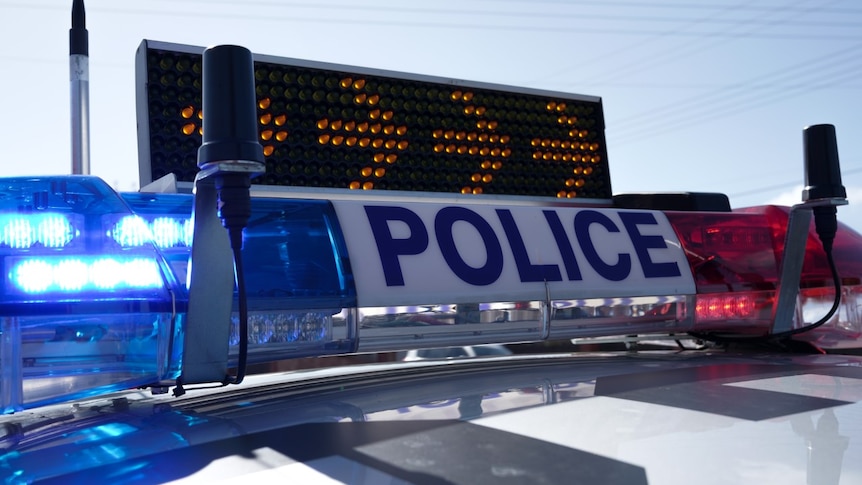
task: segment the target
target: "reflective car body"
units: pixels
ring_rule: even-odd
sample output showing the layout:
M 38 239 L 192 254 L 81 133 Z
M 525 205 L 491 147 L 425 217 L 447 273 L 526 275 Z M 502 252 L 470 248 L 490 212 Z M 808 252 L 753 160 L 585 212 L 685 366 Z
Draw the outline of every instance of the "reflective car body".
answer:
M 414 361 L 432 359 L 445 359 L 510 355 L 513 353 L 508 348 L 503 345 L 489 344 L 485 345 L 454 347 L 435 348 L 425 349 L 415 349 L 404 352 L 399 360 L 410 361 Z
M 741 354 L 690 351 L 516 356 L 498 358 L 371 364 L 254 376 L 239 387 L 195 390 L 180 398 L 131 391 L 2 417 L 3 434 L 0 470 L 8 483 L 78 483 L 111 482 L 132 483 L 272 480 L 295 483 L 611 483 L 640 484 L 727 483 L 855 483 L 862 479 L 862 462 L 857 461 L 862 434 L 862 359 L 854 356 Z

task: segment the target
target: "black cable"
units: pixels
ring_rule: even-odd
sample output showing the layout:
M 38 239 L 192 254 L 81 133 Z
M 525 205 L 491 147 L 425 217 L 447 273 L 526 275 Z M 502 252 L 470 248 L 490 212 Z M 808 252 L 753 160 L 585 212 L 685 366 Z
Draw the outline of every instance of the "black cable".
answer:
M 225 384 L 240 384 L 244 378 L 246 371 L 248 344 L 248 314 L 246 288 L 241 253 L 243 242 L 243 229 L 247 226 L 251 213 L 250 188 L 250 179 L 247 173 L 228 173 L 216 176 L 215 185 L 218 192 L 219 208 L 218 213 L 223 225 L 227 229 L 234 260 L 235 283 L 238 297 L 239 329 L 239 345 L 237 372 L 235 376 L 226 376 Z
M 176 380 L 174 389 L 172 393 L 173 397 L 180 397 L 186 394 L 187 391 L 194 391 L 214 389 L 225 387 L 230 383 L 226 382 L 223 382 L 219 384 L 209 385 L 196 386 L 191 388 L 185 388 L 182 381 L 181 377 Z
M 242 260 L 241 247 L 241 242 L 239 246 L 232 245 L 234 261 L 236 284 L 238 299 L 239 335 L 237 373 L 233 378 L 228 377 L 227 383 L 234 384 L 240 384 L 243 380 L 246 373 L 248 348 L 248 313 L 246 289 Z M 237 240 L 242 241 L 242 228 L 232 228 L 229 232 L 233 233 L 236 232 L 240 235 L 231 234 L 231 241 Z
M 835 299 L 832 307 L 828 313 L 816 323 L 769 336 L 773 340 L 785 338 L 812 330 L 826 323 L 834 314 L 840 306 L 841 296 L 841 281 L 834 260 L 832 252 L 834 239 L 837 232 L 837 208 L 833 205 L 817 206 L 813 210 L 815 228 L 824 250 L 831 273 L 835 290 Z
M 771 340 L 779 340 L 810 331 L 822 326 L 830 320 L 836 312 L 840 306 L 842 293 L 841 286 L 841 280 L 834 261 L 830 243 L 830 247 L 826 251 L 827 261 L 832 275 L 835 291 L 835 295 L 832 306 L 825 316 L 816 322 L 806 326 L 782 332 L 766 335 Z

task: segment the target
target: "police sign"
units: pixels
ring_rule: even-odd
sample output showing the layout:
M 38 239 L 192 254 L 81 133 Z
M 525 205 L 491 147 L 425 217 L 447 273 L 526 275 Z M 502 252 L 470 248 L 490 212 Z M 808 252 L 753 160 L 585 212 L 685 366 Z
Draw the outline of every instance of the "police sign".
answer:
M 662 212 L 581 207 L 449 204 L 440 202 L 385 202 L 333 201 L 348 247 L 360 306 L 375 306 L 424 303 L 453 303 L 557 299 L 693 294 L 695 290 L 689 266 L 672 227 Z

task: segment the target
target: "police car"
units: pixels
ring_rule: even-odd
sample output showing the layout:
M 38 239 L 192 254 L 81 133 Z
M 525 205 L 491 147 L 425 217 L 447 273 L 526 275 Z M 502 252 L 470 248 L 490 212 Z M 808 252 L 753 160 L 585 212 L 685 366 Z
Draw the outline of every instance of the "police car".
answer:
M 792 208 L 770 206 L 733 210 L 721 194 L 610 194 L 600 99 L 259 56 L 238 47 L 197 48 L 144 41 L 138 53 L 142 192 L 118 194 L 98 178 L 84 175 L 1 179 L 0 250 L 4 273 L 2 300 L 0 473 L 8 483 L 113 483 L 290 481 L 296 483 L 854 483 L 862 479 L 858 447 L 862 432 L 862 358 L 853 355 L 862 335 L 859 306 L 862 236 L 835 221 L 835 207 L 844 203 L 833 127 L 819 124 L 804 131 L 810 176 L 802 203 Z M 589 341 L 592 352 L 536 353 L 477 359 L 371 363 L 249 375 L 254 366 L 288 366 L 297 360 L 426 348 L 562 340 Z M 607 338 L 636 339 L 679 339 L 674 349 L 606 352 Z

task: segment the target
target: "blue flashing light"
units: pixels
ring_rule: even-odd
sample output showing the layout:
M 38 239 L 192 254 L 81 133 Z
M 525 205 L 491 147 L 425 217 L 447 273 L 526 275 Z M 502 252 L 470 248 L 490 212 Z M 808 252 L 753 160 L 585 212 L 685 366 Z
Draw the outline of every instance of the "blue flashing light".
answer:
M 84 288 L 89 280 L 89 276 L 88 265 L 80 259 L 76 258 L 71 258 L 59 261 L 52 267 L 53 279 L 53 284 L 57 286 L 60 291 L 68 292 L 69 291 L 79 291 Z
M 193 227 L 188 214 L 183 217 L 177 217 L 159 216 L 147 218 L 136 215 L 125 216 L 113 223 L 108 231 L 111 238 L 120 246 L 124 248 L 131 248 L 153 243 L 163 249 L 188 247 L 191 245 L 192 231 Z
M 0 214 L 0 247 L 6 247 L 12 249 L 51 248 L 63 248 L 70 244 L 80 233 L 74 226 L 70 218 L 76 219 L 76 223 L 81 224 L 73 215 L 67 215 L 59 213 L 37 213 Z
M 111 236 L 121 247 L 136 247 L 153 242 L 153 237 L 148 224 L 144 219 L 138 216 L 129 215 L 121 218 L 110 231 Z
M 249 363 L 273 361 L 288 358 L 345 353 L 355 350 L 357 344 L 354 334 L 342 318 L 337 323 L 334 317 L 344 309 L 357 307 L 357 299 L 343 235 L 331 203 L 327 201 L 277 198 L 252 198 L 252 214 L 244 233 L 243 257 L 249 308 Z M 137 215 L 143 218 L 179 280 L 185 282 L 191 243 L 191 228 L 192 196 L 183 194 L 158 194 L 124 193 L 123 197 Z M 230 357 L 235 363 L 239 338 L 238 319 L 235 313 L 229 337 Z
M 192 242 L 193 226 L 191 220 L 193 196 L 188 194 L 162 194 L 125 193 L 120 194 L 133 210 L 137 216 L 144 220 L 154 243 L 160 248 L 162 254 L 168 262 L 172 271 L 179 281 L 186 282 L 190 250 Z
M 193 227 L 190 218 L 155 217 L 150 224 L 150 231 L 157 246 L 162 248 L 183 247 L 191 247 L 192 231 Z
M 30 294 L 64 293 L 99 290 L 112 292 L 133 289 L 151 289 L 163 287 L 164 282 L 159 266 L 155 260 L 136 256 L 131 257 L 121 256 L 111 257 L 69 256 L 57 256 L 34 259 L 11 258 L 7 260 L 10 267 L 8 291 Z
M 243 256 L 250 309 L 265 312 L 272 310 L 336 309 L 335 314 L 342 308 L 356 306 L 356 296 L 343 237 L 332 206 L 328 201 L 273 198 L 253 198 L 251 208 L 252 214 L 244 233 Z M 161 194 L 123 193 L 122 196 L 141 220 L 140 227 L 144 227 L 170 262 L 178 280 L 185 281 L 190 251 L 192 230 L 191 224 L 192 196 L 184 194 Z
M 77 233 L 73 228 L 69 220 L 64 216 L 60 214 L 46 214 L 38 224 L 36 232 L 36 240 L 45 247 L 52 248 L 60 248 L 67 245 Z
M 53 280 L 53 273 L 51 265 L 43 260 L 28 260 L 22 262 L 14 269 L 10 273 L 10 278 L 12 278 L 15 286 L 28 293 L 37 293 L 45 291 L 51 284 Z
M 31 247 L 34 241 L 34 231 L 28 218 L 19 217 L 4 221 L 1 239 L 2 243 L 14 249 L 25 249 Z
M 5 270 L 0 286 L 0 412 L 9 412 L 118 390 L 170 381 L 179 376 L 181 357 L 174 349 L 181 348 L 187 301 L 186 292 L 155 245 L 147 221 L 134 215 L 125 202 L 106 184 L 95 176 L 0 178 L 0 266 Z

